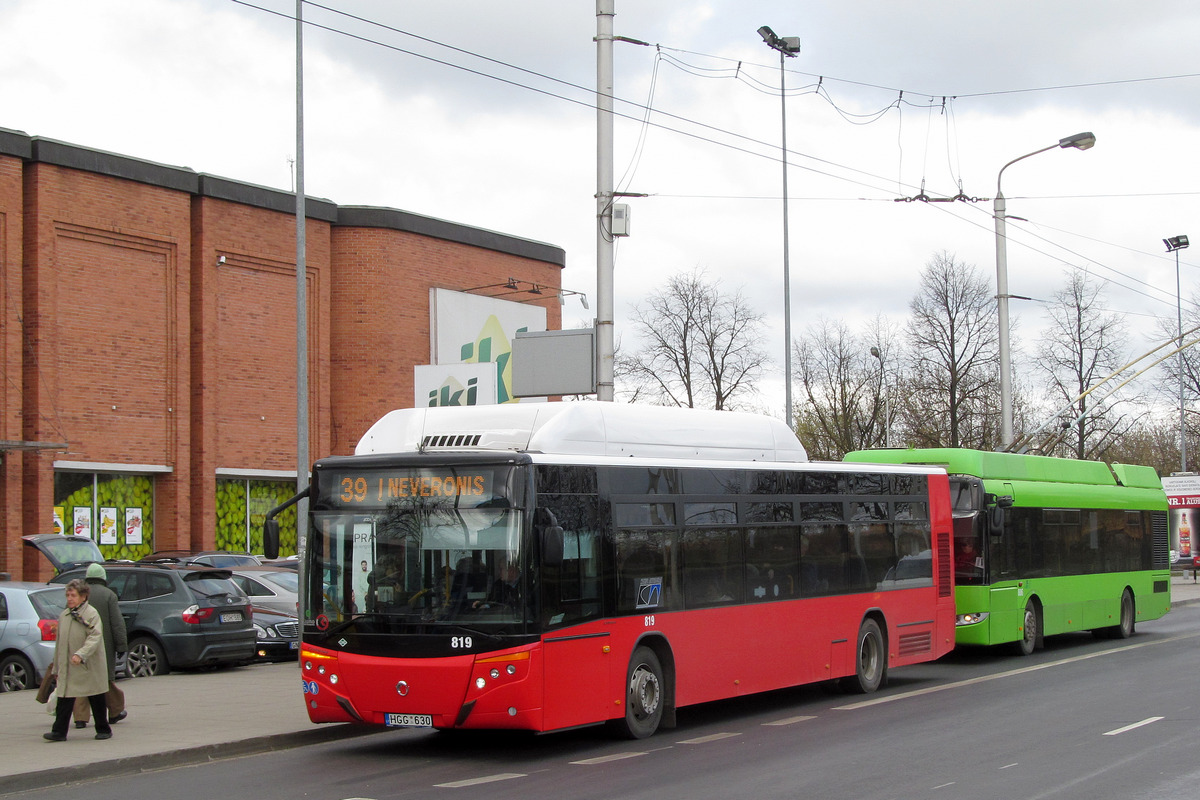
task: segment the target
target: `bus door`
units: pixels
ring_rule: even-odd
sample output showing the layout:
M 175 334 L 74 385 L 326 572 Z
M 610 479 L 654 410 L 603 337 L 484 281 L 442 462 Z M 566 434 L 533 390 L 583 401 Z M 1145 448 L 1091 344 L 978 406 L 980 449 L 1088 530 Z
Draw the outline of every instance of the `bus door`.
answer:
M 552 513 L 535 523 L 535 531 L 543 530 L 545 521 L 554 530 L 554 538 L 561 537 L 561 552 L 549 552 L 542 546 L 543 610 L 546 632 L 543 637 L 545 687 L 543 708 L 545 729 L 552 730 L 592 723 L 613 716 L 614 709 L 622 712 L 624 707 L 615 707 L 608 688 L 613 685 L 610 670 L 624 671 L 626 665 L 613 645 L 610 625 L 597 624 L 602 612 L 599 580 L 600 546 L 598 533 L 585 527 L 577 528 L 563 514 L 565 526 L 560 526 Z M 539 509 L 539 517 L 547 510 Z

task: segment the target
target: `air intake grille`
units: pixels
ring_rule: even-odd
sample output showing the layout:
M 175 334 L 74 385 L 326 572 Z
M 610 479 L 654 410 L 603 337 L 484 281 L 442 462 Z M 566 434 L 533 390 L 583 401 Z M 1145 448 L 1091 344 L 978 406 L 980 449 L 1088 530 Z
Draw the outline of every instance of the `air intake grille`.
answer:
M 937 588 L 939 598 L 949 597 L 952 593 L 952 570 L 953 566 L 951 555 L 950 534 L 944 532 L 937 535 L 938 563 Z
M 435 448 L 456 448 L 477 446 L 481 439 L 481 434 L 444 434 L 427 436 L 422 440 L 422 449 Z
M 1163 512 L 1152 512 L 1151 517 L 1152 541 L 1152 561 L 1151 568 L 1156 569 L 1168 569 L 1170 560 L 1169 551 L 1169 530 L 1167 514 Z
M 903 634 L 899 637 L 899 655 L 904 656 L 913 655 L 918 653 L 929 652 L 931 649 L 932 635 L 929 631 L 921 633 Z

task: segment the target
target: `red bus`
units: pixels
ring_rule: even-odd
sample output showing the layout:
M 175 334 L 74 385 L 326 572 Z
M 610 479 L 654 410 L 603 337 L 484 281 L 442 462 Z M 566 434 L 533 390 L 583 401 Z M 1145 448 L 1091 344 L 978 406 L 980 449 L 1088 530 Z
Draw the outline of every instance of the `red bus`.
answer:
M 839 680 L 852 691 L 870 692 L 885 684 L 889 668 L 936 659 L 953 648 L 955 626 L 950 497 L 946 472 L 933 466 L 809 463 L 802 447 L 783 422 L 758 415 L 598 403 L 543 403 L 482 407 L 412 409 L 389 413 L 368 431 L 353 455 L 316 461 L 308 491 L 270 513 L 264 537 L 268 551 L 277 546 L 274 515 L 306 494 L 310 529 L 303 543 L 301 664 L 307 710 L 312 721 L 401 727 L 559 730 L 608 722 L 629 737 L 642 738 L 675 723 L 676 710 L 684 706 L 820 681 Z

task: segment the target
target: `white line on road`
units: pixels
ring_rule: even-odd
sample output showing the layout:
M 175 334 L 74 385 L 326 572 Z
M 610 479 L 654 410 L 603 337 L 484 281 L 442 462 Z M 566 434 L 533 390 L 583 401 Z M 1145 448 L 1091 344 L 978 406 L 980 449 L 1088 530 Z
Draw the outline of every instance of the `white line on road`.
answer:
M 460 788 L 469 787 L 494 782 L 524 777 L 526 777 L 526 774 L 518 773 L 500 773 L 500 774 L 446 783 L 434 784 L 438 788 Z
M 678 742 L 680 744 L 702 744 L 734 737 L 742 735 L 742 733 L 730 732 L 718 733 Z
M 1008 671 L 897 694 L 879 697 L 851 704 L 835 707 L 834 710 L 855 710 L 890 702 L 978 684 L 998 679 L 1015 676 L 1082 661 L 1107 655 L 1117 654 L 1144 647 L 1153 646 L 1200 636 L 1200 633 L 1191 633 L 1087 654 Z
M 804 715 L 802 716 L 796 716 L 769 722 L 763 723 L 764 726 L 780 726 L 789 725 L 817 718 L 812 715 Z
M 1114 736 L 1165 719 L 1161 716 L 1155 716 L 1143 720 L 1120 728 L 1105 732 L 1103 735 L 1108 736 Z
M 647 755 L 645 752 L 625 752 L 621 753 L 568 762 L 575 765 L 591 765 L 604 763 Z

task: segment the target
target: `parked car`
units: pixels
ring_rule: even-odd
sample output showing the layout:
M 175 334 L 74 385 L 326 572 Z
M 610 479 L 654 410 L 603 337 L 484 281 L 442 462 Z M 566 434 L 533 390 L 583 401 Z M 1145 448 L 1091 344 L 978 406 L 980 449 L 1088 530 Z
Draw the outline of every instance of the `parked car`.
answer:
M 298 658 L 299 633 L 299 619 L 293 614 L 285 614 L 263 606 L 252 605 L 253 626 L 257 636 L 256 659 L 266 661 L 280 661 Z
M 139 559 L 139 562 L 154 563 L 169 563 L 194 564 L 222 568 L 231 568 L 237 566 L 257 566 L 261 563 L 258 557 L 249 553 L 239 553 L 228 551 L 201 551 L 197 552 L 180 550 L 158 551 Z
M 30 535 L 21 537 L 23 544 L 39 552 L 53 567 L 56 574 L 63 571 L 105 560 L 96 543 L 87 536 L 71 534 L 51 534 Z
M 232 582 L 229 570 L 196 565 L 165 563 L 110 563 L 105 565 L 108 586 L 116 593 L 126 625 L 129 644 L 128 671 L 134 678 L 163 674 L 171 669 L 247 663 L 254 658 L 256 640 L 248 597 Z M 81 569 L 62 573 L 52 580 L 56 583 L 65 583 L 73 578 L 83 578 L 85 571 Z
M 292 570 L 263 566 L 231 568 L 233 582 L 248 596 L 255 607 L 266 607 L 285 614 L 296 616 L 298 612 L 298 573 Z
M 268 566 L 298 571 L 300 563 L 298 556 L 293 555 L 272 559 L 260 559 L 260 563 L 264 566 Z
M 56 638 L 58 617 L 65 608 L 65 593 L 61 587 L 49 587 L 43 583 L 2 581 L 0 585 L 0 691 L 6 692 L 37 687 L 52 662 Z

